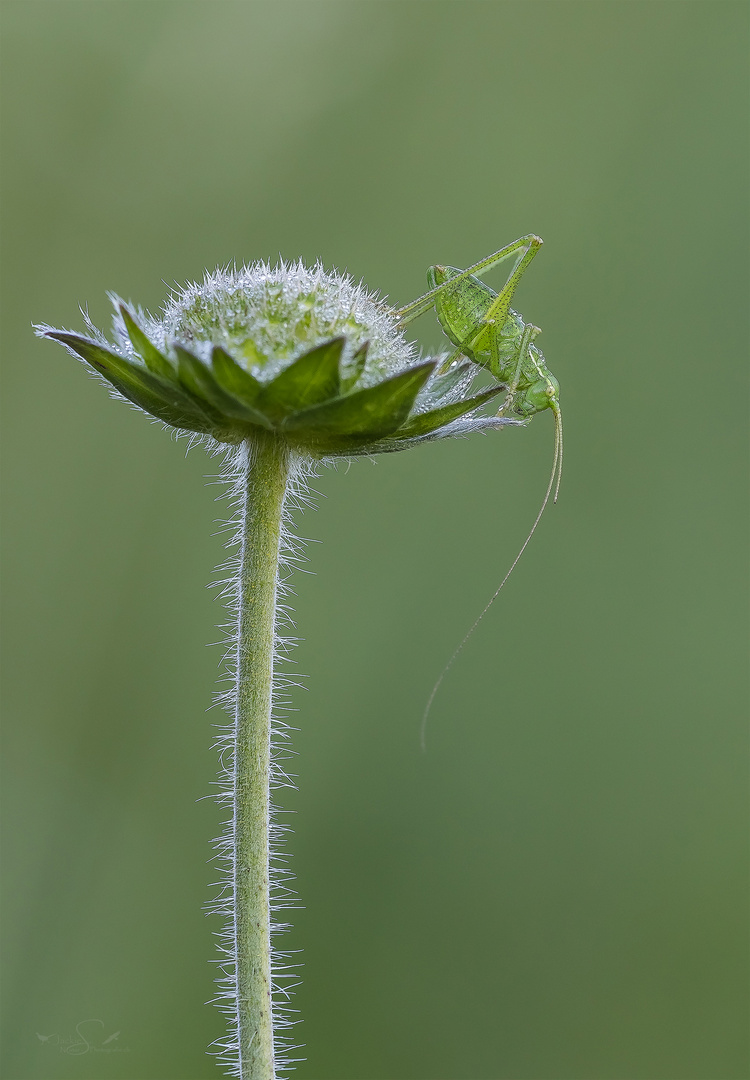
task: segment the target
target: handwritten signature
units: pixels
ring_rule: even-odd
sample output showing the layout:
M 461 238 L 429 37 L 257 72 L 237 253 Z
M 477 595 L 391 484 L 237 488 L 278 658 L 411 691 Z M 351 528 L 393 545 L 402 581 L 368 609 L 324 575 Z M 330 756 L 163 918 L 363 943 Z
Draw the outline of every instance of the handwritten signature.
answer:
M 60 1052 L 75 1056 L 83 1055 L 90 1052 L 99 1053 L 107 1053 L 130 1052 L 130 1048 L 117 1045 L 121 1032 L 117 1031 L 102 1039 L 106 1027 L 104 1022 L 98 1019 L 89 1019 L 78 1022 L 72 1035 L 61 1035 L 57 1033 L 46 1035 L 36 1032 L 37 1038 L 41 1043 L 59 1047 Z M 99 1025 L 102 1030 L 95 1033 L 89 1025 Z

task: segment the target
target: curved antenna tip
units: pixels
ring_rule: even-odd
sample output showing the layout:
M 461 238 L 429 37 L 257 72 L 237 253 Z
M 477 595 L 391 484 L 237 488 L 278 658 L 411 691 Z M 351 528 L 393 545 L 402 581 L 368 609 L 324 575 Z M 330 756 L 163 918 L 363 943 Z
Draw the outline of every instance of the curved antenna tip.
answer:
M 528 534 L 506 574 L 492 596 L 469 629 L 451 656 L 433 687 L 426 704 L 420 727 L 420 743 L 422 752 L 426 752 L 426 726 L 434 700 L 446 675 L 481 621 L 509 579 L 530 541 L 539 524 L 554 488 L 556 500 L 560 485 L 562 461 L 562 423 L 559 405 L 555 412 L 555 438 L 552 468 L 543 500 L 540 508 Z

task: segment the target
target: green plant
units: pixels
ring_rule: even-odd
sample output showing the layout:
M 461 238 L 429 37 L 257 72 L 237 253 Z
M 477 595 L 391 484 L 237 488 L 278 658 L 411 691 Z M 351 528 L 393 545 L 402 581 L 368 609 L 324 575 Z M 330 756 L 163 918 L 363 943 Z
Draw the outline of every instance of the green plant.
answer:
M 215 907 L 227 918 L 223 944 L 226 960 L 219 1001 L 229 1017 L 229 1035 L 218 1052 L 240 1080 L 271 1080 L 290 1062 L 280 1032 L 287 1025 L 282 957 L 272 948 L 272 911 L 288 895 L 284 875 L 274 864 L 278 827 L 274 824 L 271 789 L 285 780 L 278 753 L 287 731 L 273 711 L 280 684 L 277 666 L 286 644 L 280 634 L 280 569 L 293 550 L 288 513 L 318 461 L 401 450 L 435 439 L 526 422 L 533 412 L 557 407 L 557 390 L 521 319 L 508 309 L 514 287 L 541 240 L 527 237 L 465 271 L 455 271 L 437 280 L 442 268 L 432 268 L 433 289 L 399 312 L 339 275 L 301 265 L 255 265 L 217 272 L 175 294 L 157 319 L 114 298 L 114 345 L 87 320 L 87 336 L 40 325 L 36 332 L 57 341 L 86 362 L 115 392 L 167 425 L 204 441 L 211 450 L 223 453 L 224 472 L 236 504 L 237 549 L 226 591 L 234 623 L 228 655 L 233 687 L 224 699 L 233 718 L 221 741 L 224 788 L 219 798 L 232 810 L 218 848 L 225 865 L 225 888 Z M 434 304 L 457 349 L 453 354 L 419 360 L 401 327 Z M 474 276 L 520 250 L 516 265 L 499 299 Z M 476 411 L 505 389 L 513 417 L 481 415 Z M 475 393 L 471 386 L 483 366 L 502 380 Z M 480 310 L 474 304 L 477 284 L 491 297 Z

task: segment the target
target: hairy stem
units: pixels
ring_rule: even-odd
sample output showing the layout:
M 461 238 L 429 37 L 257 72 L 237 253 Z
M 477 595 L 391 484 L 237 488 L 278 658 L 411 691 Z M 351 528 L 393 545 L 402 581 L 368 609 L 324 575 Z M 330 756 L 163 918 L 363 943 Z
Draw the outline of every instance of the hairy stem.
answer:
M 233 905 L 237 1023 L 241 1080 L 274 1080 L 275 1074 L 271 989 L 269 867 L 269 796 L 272 704 L 278 569 L 283 507 L 289 473 L 289 452 L 275 436 L 268 434 L 248 444 L 245 467 L 238 596 L 237 675 L 235 722 L 233 816 Z

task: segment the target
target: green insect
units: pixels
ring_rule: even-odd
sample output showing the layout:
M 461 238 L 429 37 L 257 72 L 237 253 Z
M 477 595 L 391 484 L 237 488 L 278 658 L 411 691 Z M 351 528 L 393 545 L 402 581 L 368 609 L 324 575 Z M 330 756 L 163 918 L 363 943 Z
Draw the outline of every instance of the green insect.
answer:
M 542 353 L 533 342 L 541 330 L 527 323 L 510 306 L 513 295 L 523 274 L 542 245 L 542 240 L 533 234 L 519 239 L 464 270 L 449 266 L 431 266 L 428 271 L 429 291 L 397 312 L 401 323 L 406 325 L 434 306 L 442 330 L 456 347 L 443 366 L 446 371 L 461 355 L 489 370 L 495 378 L 507 385 L 508 391 L 498 415 L 510 414 L 526 419 L 549 408 L 555 417 L 555 455 L 553 478 L 556 474 L 555 501 L 559 487 L 562 465 L 562 416 L 559 401 L 559 384 L 547 367 Z M 496 293 L 479 278 L 515 253 L 517 261 L 500 293 Z
M 528 421 L 536 413 L 551 409 L 555 422 L 555 438 L 552 470 L 542 505 L 527 537 L 502 582 L 459 645 L 432 690 L 422 719 L 422 743 L 423 749 L 426 722 L 434 698 L 448 670 L 512 573 L 538 525 L 553 489 L 556 502 L 562 473 L 563 443 L 562 415 L 559 400 L 559 384 L 547 367 L 542 353 L 533 342 L 541 331 L 536 326 L 526 323 L 510 304 L 521 277 L 542 245 L 542 239 L 528 234 L 464 270 L 449 266 L 431 266 L 428 271 L 429 291 L 397 312 L 401 323 L 407 324 L 434 307 L 441 328 L 456 348 L 441 368 L 448 371 L 462 356 L 487 370 L 508 387 L 498 415 L 510 414 Z M 501 291 L 495 294 L 479 277 L 515 253 L 516 261 Z

